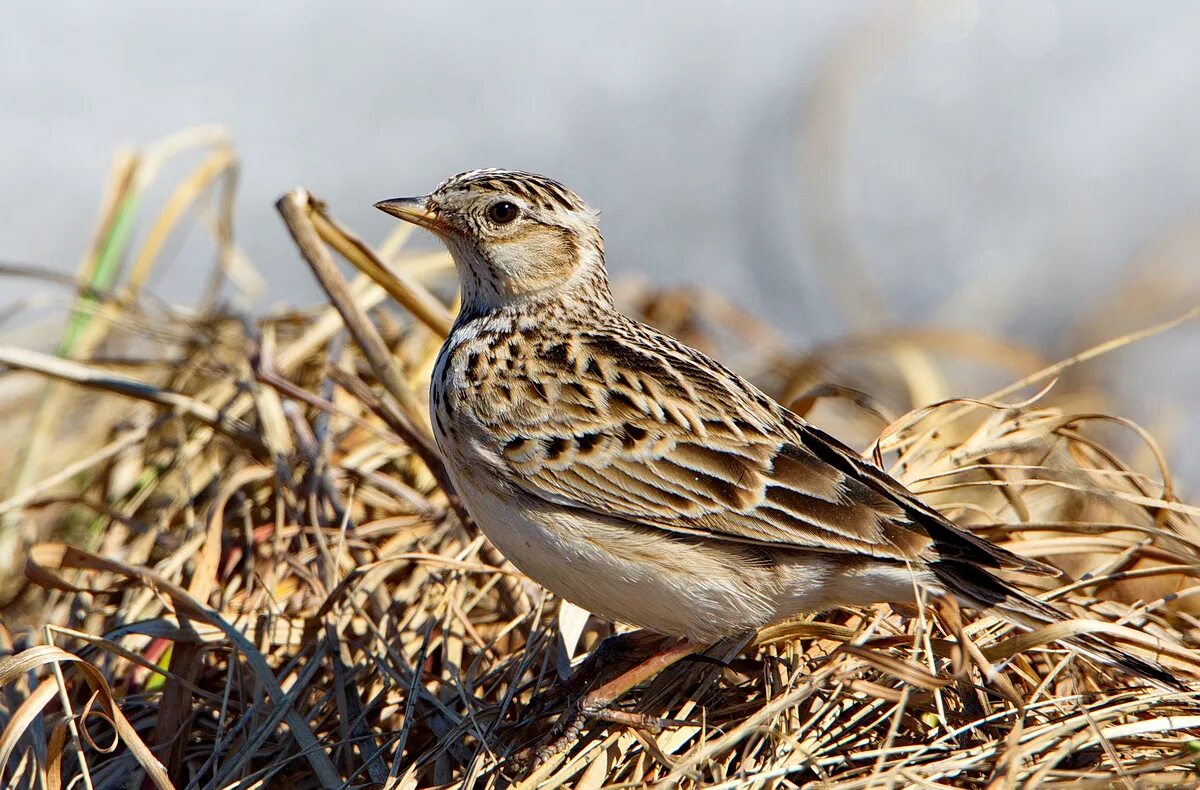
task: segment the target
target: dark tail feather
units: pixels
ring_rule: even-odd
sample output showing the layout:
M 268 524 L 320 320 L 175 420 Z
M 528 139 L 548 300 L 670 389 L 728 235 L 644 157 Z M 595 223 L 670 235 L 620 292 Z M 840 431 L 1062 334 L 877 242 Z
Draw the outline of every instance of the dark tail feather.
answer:
M 975 565 L 950 559 L 943 559 L 932 562 L 930 568 L 940 584 L 963 604 L 972 608 L 991 611 L 1020 626 L 1031 629 L 1069 619 L 1063 612 L 1019 590 Z M 1183 690 L 1187 688 L 1175 675 L 1165 668 L 1127 652 L 1092 635 L 1084 634 L 1063 641 L 1087 658 L 1101 664 L 1116 667 L 1129 674 L 1145 679 L 1170 690 Z

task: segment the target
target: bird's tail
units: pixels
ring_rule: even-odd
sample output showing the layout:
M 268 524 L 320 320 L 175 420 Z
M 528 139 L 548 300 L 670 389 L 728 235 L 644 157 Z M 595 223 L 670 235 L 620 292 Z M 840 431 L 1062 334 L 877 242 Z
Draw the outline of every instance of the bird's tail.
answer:
M 930 568 L 945 591 L 953 595 L 964 605 L 981 610 L 989 610 L 1017 625 L 1031 629 L 1069 619 L 1063 612 L 1019 590 L 985 570 L 966 562 L 943 558 L 930 563 Z M 1164 667 L 1125 651 L 1090 634 L 1082 634 L 1062 641 L 1090 660 L 1113 667 L 1171 690 L 1181 690 L 1187 688 L 1176 676 Z

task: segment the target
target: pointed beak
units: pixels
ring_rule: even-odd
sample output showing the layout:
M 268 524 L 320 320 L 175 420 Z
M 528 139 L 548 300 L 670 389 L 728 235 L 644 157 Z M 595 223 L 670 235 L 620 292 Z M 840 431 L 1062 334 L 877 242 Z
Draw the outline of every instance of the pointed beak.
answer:
M 455 231 L 453 227 L 438 216 L 436 212 L 428 209 L 429 201 L 428 196 L 394 198 L 374 203 L 375 208 L 405 221 L 428 229 L 437 233 L 447 233 Z

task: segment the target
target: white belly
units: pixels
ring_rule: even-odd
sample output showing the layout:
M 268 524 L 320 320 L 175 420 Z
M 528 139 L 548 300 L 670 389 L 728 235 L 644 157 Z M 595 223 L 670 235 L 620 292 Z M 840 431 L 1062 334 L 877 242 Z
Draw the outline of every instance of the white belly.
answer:
M 516 495 L 501 496 L 488 481 L 475 480 L 472 471 L 464 470 L 454 480 L 468 511 L 499 550 L 526 575 L 559 596 L 599 616 L 670 635 L 687 637 L 705 642 L 751 630 L 805 611 L 817 611 L 838 603 L 847 577 L 838 573 L 837 562 L 822 554 L 792 554 L 786 562 L 771 564 L 749 560 L 745 554 L 720 543 L 676 540 L 656 530 L 625 526 L 614 520 L 594 518 Z M 864 591 L 877 580 L 859 579 Z

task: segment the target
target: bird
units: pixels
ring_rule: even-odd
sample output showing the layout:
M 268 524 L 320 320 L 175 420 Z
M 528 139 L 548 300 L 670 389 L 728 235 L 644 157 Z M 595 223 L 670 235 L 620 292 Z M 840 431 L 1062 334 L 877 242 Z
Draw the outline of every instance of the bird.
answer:
M 584 696 L 564 729 L 576 734 L 586 716 L 637 723 L 610 707 L 614 700 L 659 670 L 725 637 L 740 636 L 799 614 L 849 606 L 945 597 L 1029 628 L 1068 619 L 1065 614 L 1001 578 L 1000 571 L 1061 575 L 1055 567 L 1015 554 L 957 525 L 853 449 L 799 416 L 711 357 L 617 310 L 610 290 L 597 212 L 561 182 L 518 170 L 477 169 L 448 178 L 427 195 L 378 201 L 377 209 L 431 231 L 449 249 L 461 283 L 461 307 L 431 373 L 429 419 L 455 493 L 484 534 L 520 571 L 559 597 L 598 615 L 669 639 L 666 647 L 623 675 Z M 1170 688 L 1180 683 L 1168 669 L 1086 634 L 1066 641 L 1085 657 Z

